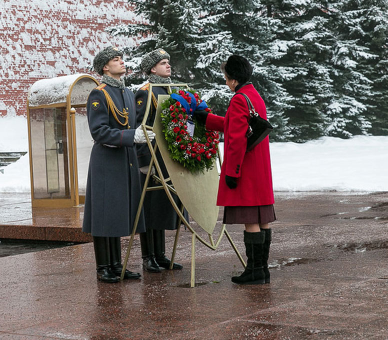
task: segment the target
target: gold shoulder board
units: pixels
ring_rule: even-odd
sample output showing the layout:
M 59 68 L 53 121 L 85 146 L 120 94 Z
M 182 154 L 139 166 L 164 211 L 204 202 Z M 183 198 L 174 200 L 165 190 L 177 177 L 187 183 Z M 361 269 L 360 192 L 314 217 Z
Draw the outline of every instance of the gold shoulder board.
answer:
M 105 87 L 106 87 L 106 84 L 102 84 L 97 87 L 96 88 L 96 89 L 101 90 Z

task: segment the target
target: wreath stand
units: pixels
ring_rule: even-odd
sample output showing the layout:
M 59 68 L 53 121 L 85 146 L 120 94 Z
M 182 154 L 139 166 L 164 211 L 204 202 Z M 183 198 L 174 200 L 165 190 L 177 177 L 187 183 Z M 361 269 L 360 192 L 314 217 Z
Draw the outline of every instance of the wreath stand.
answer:
M 141 125 L 146 137 L 147 142 L 151 155 L 151 161 L 142 192 L 132 232 L 126 254 L 121 275 L 121 280 L 123 280 L 134 238 L 141 213 L 145 196 L 147 191 L 164 190 L 179 218 L 171 260 L 170 269 L 172 269 L 176 252 L 180 230 L 181 223 L 183 223 L 192 234 L 191 261 L 191 280 L 190 287 L 195 287 L 195 258 L 196 240 L 198 240 L 203 244 L 212 250 L 216 250 L 224 234 L 225 234 L 236 254 L 245 268 L 245 263 L 226 228 L 225 224 L 222 226 L 220 234 L 216 242 L 213 237 L 213 232 L 217 221 L 219 209 L 216 205 L 216 199 L 218 188 L 219 175 L 216 167 L 204 173 L 193 174 L 177 162 L 171 159 L 167 148 L 167 144 L 162 131 L 162 126 L 160 114 L 161 110 L 161 103 L 168 99 L 170 95 L 159 95 L 154 127 L 145 125 L 149 114 L 152 98 L 152 87 L 167 87 L 170 94 L 171 88 L 188 87 L 188 84 L 150 84 L 148 97 L 145 114 Z M 186 219 L 183 214 L 185 208 L 197 224 L 201 228 L 208 234 L 209 241 L 207 241 L 197 233 Z M 158 148 L 164 161 L 170 177 L 164 178 L 159 164 L 156 155 Z M 155 145 L 153 146 L 146 133 L 147 130 L 152 130 L 155 134 Z M 176 194 L 182 202 L 182 206 L 178 207 L 172 196 L 172 193 Z M 160 184 L 159 186 L 148 187 L 151 176 L 154 180 Z M 151 174 L 153 166 L 155 169 L 155 174 Z M 220 153 L 218 153 L 219 163 L 221 163 Z

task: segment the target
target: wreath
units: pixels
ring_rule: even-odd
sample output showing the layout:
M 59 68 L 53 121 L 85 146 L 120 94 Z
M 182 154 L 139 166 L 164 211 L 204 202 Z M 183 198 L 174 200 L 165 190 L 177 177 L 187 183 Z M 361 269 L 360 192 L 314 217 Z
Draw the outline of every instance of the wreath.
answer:
M 213 112 L 207 106 L 205 102 L 201 100 L 198 94 L 194 91 L 190 90 L 186 92 L 182 90 L 174 90 L 169 99 L 162 102 L 161 109 L 162 130 L 168 145 L 168 149 L 171 153 L 171 158 L 179 163 L 193 173 L 203 172 L 213 168 L 217 155 L 219 140 L 219 134 L 214 131 L 208 131 L 203 124 L 193 119 L 193 114 L 195 110 L 205 110 L 210 113 Z

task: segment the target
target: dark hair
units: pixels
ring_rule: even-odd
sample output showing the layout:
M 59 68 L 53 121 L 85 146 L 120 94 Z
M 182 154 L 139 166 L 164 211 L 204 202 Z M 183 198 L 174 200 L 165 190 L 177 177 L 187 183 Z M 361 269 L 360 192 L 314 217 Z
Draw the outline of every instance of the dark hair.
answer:
M 221 69 L 224 74 L 230 79 L 235 79 L 241 84 L 248 82 L 251 76 L 253 71 L 252 67 L 247 59 L 241 56 L 235 55 L 231 55 L 226 62 L 221 64 Z

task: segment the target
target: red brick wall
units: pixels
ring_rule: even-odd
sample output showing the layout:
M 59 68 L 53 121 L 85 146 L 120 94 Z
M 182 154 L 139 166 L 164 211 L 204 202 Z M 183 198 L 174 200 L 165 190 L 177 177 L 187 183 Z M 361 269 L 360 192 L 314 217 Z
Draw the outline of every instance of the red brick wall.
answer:
M 28 90 L 33 83 L 39 79 L 79 73 L 89 73 L 97 76 L 88 69 L 96 53 L 103 48 L 110 45 L 123 46 L 132 46 L 135 42 L 134 38 L 120 37 L 112 37 L 103 30 L 117 24 L 127 24 L 136 20 L 130 6 L 126 0 L 119 1 L 81 0 L 0 0 L 0 116 L 9 115 L 26 115 L 26 102 Z

